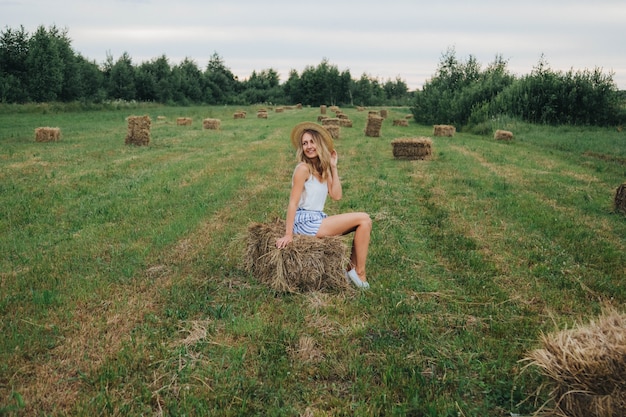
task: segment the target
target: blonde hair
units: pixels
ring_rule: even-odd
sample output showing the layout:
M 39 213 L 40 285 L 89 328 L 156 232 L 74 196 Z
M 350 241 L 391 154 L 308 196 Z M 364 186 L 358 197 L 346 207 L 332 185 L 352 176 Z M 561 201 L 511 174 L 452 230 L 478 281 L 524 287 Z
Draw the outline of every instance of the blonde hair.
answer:
M 318 131 L 312 129 L 308 129 L 303 131 L 299 141 L 296 153 L 297 161 L 306 163 L 311 173 L 315 172 L 321 176 L 322 180 L 326 180 L 331 174 L 330 152 L 323 137 Z M 316 146 L 318 158 L 313 160 L 307 157 L 304 153 L 302 145 L 302 137 L 306 132 L 310 133 Z

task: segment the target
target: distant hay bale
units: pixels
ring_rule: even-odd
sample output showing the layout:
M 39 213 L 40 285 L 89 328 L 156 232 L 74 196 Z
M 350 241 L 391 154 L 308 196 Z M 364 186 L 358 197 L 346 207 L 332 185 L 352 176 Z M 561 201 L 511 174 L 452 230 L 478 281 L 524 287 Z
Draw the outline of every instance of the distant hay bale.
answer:
M 339 139 L 340 137 L 340 126 L 330 125 L 324 127 L 326 128 L 326 129 L 330 134 L 333 139 Z
M 617 188 L 614 200 L 615 210 L 619 212 L 626 213 L 626 182 L 624 183 L 623 183 Z
M 452 137 L 456 133 L 456 129 L 454 126 L 448 125 L 434 125 L 434 129 L 433 134 L 434 136 L 447 137 Z
M 413 115 L 411 114 L 407 114 L 406 116 L 405 114 L 405 119 L 409 120 L 413 118 Z
M 420 160 L 429 159 L 432 155 L 432 139 L 425 137 L 420 137 L 416 138 L 399 138 L 392 141 L 393 156 L 397 159 Z
M 347 118 L 341 118 L 340 121 L 340 127 L 353 127 L 353 121 Z
M 268 118 L 268 112 L 265 110 L 259 110 L 257 113 L 257 118 L 266 119 Z
M 335 117 L 335 118 L 328 117 L 328 118 L 322 120 L 322 126 L 326 127 L 331 126 L 335 126 L 339 127 L 340 125 L 340 119 Z
M 288 292 L 292 293 L 307 291 L 338 290 L 350 290 L 351 288 L 345 277 L 345 268 L 349 261 L 347 254 L 347 247 L 341 236 L 319 238 L 302 235 L 295 235 L 293 241 L 283 249 L 276 248 L 276 240 L 283 236 L 285 231 L 285 224 L 283 220 L 277 220 L 272 223 L 254 223 L 248 226 L 247 242 L 244 258 L 244 267 L 258 280 L 278 292 Z
M 350 118 L 344 113 L 340 111 L 336 113 L 336 117 L 340 119 L 346 119 Z
M 284 112 L 285 108 L 283 107 L 277 107 L 275 110 L 276 113 L 280 113 Z
M 192 118 L 186 117 L 178 117 L 176 120 L 176 124 L 180 126 L 190 126 L 192 123 Z
M 150 141 L 151 120 L 149 116 L 145 115 L 143 116 L 129 116 L 127 119 L 128 126 L 127 133 L 125 140 L 125 144 L 130 144 L 139 146 L 148 145 Z
M 52 127 L 39 127 L 35 129 L 35 142 L 58 142 L 61 138 L 61 132 L 60 128 Z
M 384 119 L 386 119 L 388 116 L 388 110 L 384 109 L 381 109 L 380 112 L 380 116 Z
M 494 139 L 497 140 L 512 140 L 513 138 L 513 133 L 509 131 L 497 129 L 494 134 Z
M 383 121 L 382 117 L 372 115 L 368 117 L 365 131 L 365 135 L 369 137 L 379 137 L 380 135 Z
M 541 374 L 549 379 L 549 384 L 551 401 L 554 405 L 554 414 L 559 416 L 578 417 L 623 417 L 626 409 L 626 315 L 613 311 L 605 311 L 598 319 L 586 325 L 579 325 L 572 329 L 542 335 L 540 339 L 542 347 L 531 352 L 524 360 L 529 362 L 528 366 L 536 366 Z
M 204 129 L 215 130 L 219 130 L 221 126 L 221 120 L 219 119 L 211 118 L 207 118 L 203 120 L 203 127 Z
M 336 113 L 340 111 L 339 107 L 334 105 L 330 107 L 330 111 L 334 113 Z
M 405 119 L 397 119 L 393 120 L 393 126 L 408 126 L 408 121 Z
M 326 119 L 329 118 L 329 116 L 323 115 L 318 115 L 317 120 L 319 122 L 324 122 L 322 121 Z
M 361 106 L 357 106 L 357 111 L 361 112 L 365 110 L 365 107 Z
M 368 118 L 371 117 L 380 117 L 380 113 L 379 112 L 374 110 L 370 110 L 369 112 L 368 110 Z
M 327 106 L 325 105 L 320 105 L 320 112 L 323 116 L 324 115 L 327 113 Z
M 299 103 L 295 105 L 296 109 L 301 110 L 303 107 L 301 103 Z
M 237 111 L 233 114 L 233 118 L 236 119 L 245 119 L 246 117 L 246 112 L 244 111 Z

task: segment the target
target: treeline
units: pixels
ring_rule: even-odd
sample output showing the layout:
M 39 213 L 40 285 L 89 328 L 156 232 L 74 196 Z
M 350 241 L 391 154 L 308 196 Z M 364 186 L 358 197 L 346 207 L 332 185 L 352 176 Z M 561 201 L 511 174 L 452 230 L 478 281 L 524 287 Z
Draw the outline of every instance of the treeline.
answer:
M 479 133 L 488 133 L 492 128 L 492 121 L 505 117 L 517 119 L 533 123 L 607 126 L 623 124 L 626 120 L 624 93 L 619 91 L 610 74 L 604 74 L 600 69 L 562 72 L 550 69 L 543 56 L 530 74 L 517 78 L 508 71 L 506 61 L 499 55 L 484 70 L 474 56 L 470 56 L 467 61 L 459 61 L 453 48 L 443 54 L 435 75 L 424 84 L 422 91 L 416 92 L 412 109 L 415 121 L 425 124 L 450 124 Z
M 238 80 L 216 52 L 212 55 L 205 69 L 200 69 L 193 60 L 187 59 L 173 66 L 165 55 L 135 65 L 127 52 L 116 59 L 109 55 L 104 63 L 99 64 L 73 51 L 67 30 L 61 30 L 54 26 L 47 28 L 41 26 L 31 35 L 22 28 L 15 29 L 7 28 L 0 33 L 0 103 L 52 102 L 101 102 L 109 100 L 143 101 L 179 105 L 198 104 L 219 105 L 223 104 L 294 103 L 316 106 L 321 104 L 374 106 L 385 105 L 408 105 L 412 96 L 405 82 L 399 78 L 382 82 L 365 74 L 355 81 L 348 70 L 341 72 L 326 60 L 315 66 L 308 66 L 300 73 L 293 69 L 285 82 L 281 83 L 277 72 L 272 69 L 253 72 L 247 80 Z

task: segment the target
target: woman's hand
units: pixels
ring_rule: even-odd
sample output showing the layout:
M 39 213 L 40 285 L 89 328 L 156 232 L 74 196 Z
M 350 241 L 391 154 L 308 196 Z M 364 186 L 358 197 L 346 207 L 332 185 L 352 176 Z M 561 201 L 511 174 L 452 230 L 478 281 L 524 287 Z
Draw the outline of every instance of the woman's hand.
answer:
M 331 158 L 330 159 L 331 167 L 335 168 L 337 167 L 338 159 L 338 155 L 335 149 L 330 154 Z
M 294 240 L 292 235 L 285 235 L 285 236 L 281 238 L 276 241 L 276 247 L 279 249 L 281 249 L 285 247 Z

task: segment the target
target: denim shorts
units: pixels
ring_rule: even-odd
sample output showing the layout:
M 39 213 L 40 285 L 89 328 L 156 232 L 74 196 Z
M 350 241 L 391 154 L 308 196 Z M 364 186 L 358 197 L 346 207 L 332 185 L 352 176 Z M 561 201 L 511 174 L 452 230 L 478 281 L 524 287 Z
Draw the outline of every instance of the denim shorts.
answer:
M 323 219 L 327 217 L 325 213 L 321 211 L 312 211 L 299 209 L 296 211 L 293 232 L 295 234 L 315 236 L 317 233 L 321 225 Z

